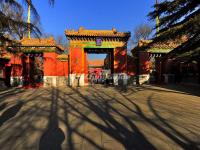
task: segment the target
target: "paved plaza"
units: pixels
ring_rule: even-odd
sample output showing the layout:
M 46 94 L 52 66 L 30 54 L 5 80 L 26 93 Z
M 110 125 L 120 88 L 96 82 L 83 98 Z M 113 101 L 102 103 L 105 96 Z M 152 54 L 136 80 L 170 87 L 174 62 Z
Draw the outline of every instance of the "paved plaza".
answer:
M 126 91 L 113 87 L 106 87 L 99 85 L 77 88 L 64 87 L 56 88 L 22 89 L 12 89 L 0 91 L 0 150 L 54 150 L 108 150 L 173 150 L 187 149 L 195 150 L 200 149 L 200 91 L 182 88 L 177 86 L 167 87 L 148 86 L 136 87 L 128 87 Z

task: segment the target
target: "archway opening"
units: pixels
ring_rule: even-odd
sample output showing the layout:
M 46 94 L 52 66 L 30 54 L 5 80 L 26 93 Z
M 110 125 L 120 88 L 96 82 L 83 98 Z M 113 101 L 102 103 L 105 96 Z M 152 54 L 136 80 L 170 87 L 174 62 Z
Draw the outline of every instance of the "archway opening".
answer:
M 87 74 L 87 80 L 88 84 L 113 84 L 113 78 L 112 76 L 114 72 L 114 49 L 112 48 L 85 48 L 84 51 L 86 55 L 87 63 L 86 67 L 87 66 L 86 70 Z

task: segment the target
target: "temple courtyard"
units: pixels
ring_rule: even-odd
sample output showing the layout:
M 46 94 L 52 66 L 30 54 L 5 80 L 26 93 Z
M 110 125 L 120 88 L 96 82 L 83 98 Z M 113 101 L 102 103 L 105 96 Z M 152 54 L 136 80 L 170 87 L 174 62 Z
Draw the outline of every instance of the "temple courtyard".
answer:
M 113 87 L 106 87 L 102 85 L 91 86 L 78 88 L 65 87 L 55 88 L 46 88 L 30 89 L 16 88 L 0 91 L 0 149 L 5 150 L 49 150 L 54 149 L 59 150 L 63 149 L 76 150 L 125 150 L 123 149 L 132 150 L 148 150 L 152 149 L 165 150 L 170 150 L 189 149 L 193 150 L 200 149 L 200 93 L 199 89 L 184 88 L 178 85 L 160 86 L 153 86 L 147 85 L 139 87 L 129 87 L 125 90 Z

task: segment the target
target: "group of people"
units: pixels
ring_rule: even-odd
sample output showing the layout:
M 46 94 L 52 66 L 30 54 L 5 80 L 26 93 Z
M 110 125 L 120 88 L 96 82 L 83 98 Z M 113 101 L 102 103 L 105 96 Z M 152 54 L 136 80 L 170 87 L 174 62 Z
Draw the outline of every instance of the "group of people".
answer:
M 111 74 L 107 73 L 99 72 L 101 73 L 91 72 L 93 73 L 89 73 L 88 76 L 89 83 L 92 85 L 95 84 L 104 84 L 109 85 L 111 82 L 112 77 Z

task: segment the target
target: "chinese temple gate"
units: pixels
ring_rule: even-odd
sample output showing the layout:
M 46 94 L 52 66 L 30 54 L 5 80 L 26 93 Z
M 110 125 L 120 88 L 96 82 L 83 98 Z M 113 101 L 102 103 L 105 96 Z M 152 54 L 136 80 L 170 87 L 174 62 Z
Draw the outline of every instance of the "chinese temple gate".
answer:
M 140 40 L 137 47 L 135 47 L 132 51 L 133 55 L 135 56 L 139 56 L 139 66 L 137 71 L 139 76 L 146 76 L 145 82 L 160 83 L 164 82 L 165 83 L 171 83 L 175 82 L 175 76 L 180 74 L 181 70 L 180 64 L 176 62 L 172 59 L 168 59 L 167 55 L 171 52 L 182 43 L 186 41 L 187 41 L 187 37 L 183 36 L 182 38 L 174 40 L 171 40 L 163 42 L 155 43 L 154 44 L 152 40 Z
M 65 31 L 67 39 L 69 40 L 70 48 L 69 46 L 70 60 L 70 66 L 69 70 L 70 78 L 70 85 L 74 86 L 78 85 L 83 86 L 88 84 L 87 76 L 88 74 L 88 61 L 87 54 L 90 53 L 105 53 L 109 55 L 111 63 L 110 70 L 111 68 L 111 73 L 113 77 L 114 84 L 117 84 L 119 76 L 126 76 L 127 74 L 127 42 L 130 36 L 130 32 L 119 32 L 114 28 L 111 30 L 87 30 L 82 27 L 80 27 L 78 31 L 71 30 L 67 30 Z
M 68 82 L 67 77 L 68 79 L 68 55 L 64 53 L 64 49 L 59 45 L 57 45 L 56 41 L 51 37 L 49 38 L 44 39 L 32 38 L 24 38 L 20 41 L 19 45 L 13 45 L 9 47 L 10 54 L 11 58 L 8 64 L 9 65 L 11 69 L 10 74 L 10 83 L 12 86 L 16 86 L 15 84 L 21 85 L 27 87 L 38 87 L 42 86 L 46 87 L 51 86 L 66 86 Z

